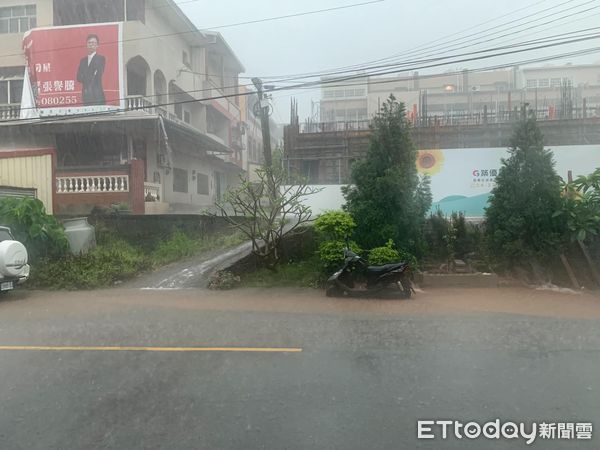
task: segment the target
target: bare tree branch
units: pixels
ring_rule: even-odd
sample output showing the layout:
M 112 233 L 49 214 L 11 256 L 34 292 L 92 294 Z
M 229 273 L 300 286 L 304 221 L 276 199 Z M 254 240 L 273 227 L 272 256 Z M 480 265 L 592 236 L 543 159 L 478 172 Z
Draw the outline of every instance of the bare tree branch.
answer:
M 267 167 L 255 171 L 260 181 L 252 182 L 242 178 L 240 185 L 229 191 L 226 195 L 223 203 L 217 203 L 217 215 L 224 218 L 229 224 L 236 228 L 252 241 L 252 252 L 259 257 L 264 259 L 268 267 L 273 267 L 279 263 L 281 243 L 285 236 L 299 234 L 299 229 L 304 225 L 310 222 L 312 213 L 309 207 L 303 203 L 303 199 L 321 191 L 308 185 L 305 180 L 290 180 L 282 169 L 272 167 Z

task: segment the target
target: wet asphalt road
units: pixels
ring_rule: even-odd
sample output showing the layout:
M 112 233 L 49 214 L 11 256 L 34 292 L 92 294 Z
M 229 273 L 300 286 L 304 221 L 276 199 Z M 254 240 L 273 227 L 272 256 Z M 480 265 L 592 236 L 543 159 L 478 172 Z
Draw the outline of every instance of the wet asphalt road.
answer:
M 412 303 L 325 300 L 318 291 L 272 291 L 248 290 L 219 295 L 199 290 L 178 291 L 119 290 L 58 294 L 20 292 L 0 302 L 0 345 L 12 349 L 0 351 L 0 449 L 220 449 L 375 449 L 600 448 L 598 435 L 591 441 L 541 441 L 529 447 L 522 441 L 448 440 L 422 441 L 416 440 L 416 419 L 446 419 L 486 421 L 498 418 L 508 421 L 593 422 L 600 435 L 600 315 L 594 299 L 550 296 L 549 307 L 567 301 L 574 310 L 594 307 L 594 314 L 525 314 L 468 308 L 458 300 L 460 294 L 425 293 Z M 302 352 L 286 353 L 165 352 L 14 349 L 14 346 L 105 346 L 301 348 Z M 530 302 L 545 304 L 542 293 Z M 485 291 L 474 291 L 473 296 L 489 296 Z

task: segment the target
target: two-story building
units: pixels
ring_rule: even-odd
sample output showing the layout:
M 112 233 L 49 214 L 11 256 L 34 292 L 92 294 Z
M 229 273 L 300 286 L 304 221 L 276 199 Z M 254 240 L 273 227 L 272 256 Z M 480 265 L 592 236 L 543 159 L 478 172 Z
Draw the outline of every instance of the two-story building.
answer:
M 245 69 L 220 33 L 199 31 L 172 0 L 4 0 L 0 5 L 0 187 L 28 189 L 44 199 L 47 209 L 57 214 L 85 214 L 95 207 L 125 203 L 137 213 L 199 212 L 214 205 L 247 167 L 244 163 L 244 130 L 238 77 Z M 78 64 L 91 68 L 96 54 L 103 54 L 102 72 L 107 106 L 105 111 L 97 112 L 97 105 L 86 109 L 83 78 L 77 70 Z M 118 40 L 100 39 L 97 48 L 84 64 L 87 37 L 97 34 L 94 27 L 102 24 L 118 25 Z M 79 56 L 67 71 L 60 56 L 76 47 Z M 51 83 L 24 78 L 26 66 L 30 78 L 42 77 L 53 72 L 67 74 Z M 53 64 L 38 62 L 43 51 L 59 55 Z M 32 91 L 33 103 L 25 108 L 21 103 L 23 89 Z M 62 30 L 84 38 L 71 43 L 64 36 L 54 39 Z M 118 72 L 120 88 L 111 89 L 110 69 Z M 56 48 L 35 51 L 47 44 L 43 33 L 53 37 Z M 35 108 L 38 116 L 27 113 Z
M 244 151 L 241 163 L 241 167 L 247 172 L 249 179 L 253 181 L 257 180 L 256 173 L 256 169 L 260 168 L 264 161 L 263 152 L 263 142 L 261 122 L 260 118 L 257 114 L 257 109 L 258 99 L 257 95 L 246 86 L 242 86 L 239 93 L 244 94 L 240 98 L 240 103 L 243 127 L 243 141 Z

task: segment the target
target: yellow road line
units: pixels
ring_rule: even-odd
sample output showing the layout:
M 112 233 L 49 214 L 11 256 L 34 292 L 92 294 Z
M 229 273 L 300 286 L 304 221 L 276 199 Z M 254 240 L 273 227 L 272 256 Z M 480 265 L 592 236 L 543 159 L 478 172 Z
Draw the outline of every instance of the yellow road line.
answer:
M 0 351 L 103 351 L 107 352 L 110 351 L 121 352 L 126 351 L 149 352 L 244 352 L 267 353 L 297 353 L 302 352 L 302 348 L 288 348 L 234 347 L 144 347 L 122 346 L 105 347 L 99 346 L 0 346 Z

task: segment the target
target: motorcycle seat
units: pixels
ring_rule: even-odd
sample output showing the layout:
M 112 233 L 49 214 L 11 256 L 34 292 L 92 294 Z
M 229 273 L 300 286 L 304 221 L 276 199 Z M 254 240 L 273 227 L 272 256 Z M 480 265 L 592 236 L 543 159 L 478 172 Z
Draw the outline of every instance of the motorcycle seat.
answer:
M 394 270 L 403 268 L 406 264 L 405 262 L 401 262 L 399 263 L 390 264 L 379 266 L 370 266 L 366 268 L 367 272 L 373 274 L 381 274 L 392 271 Z

